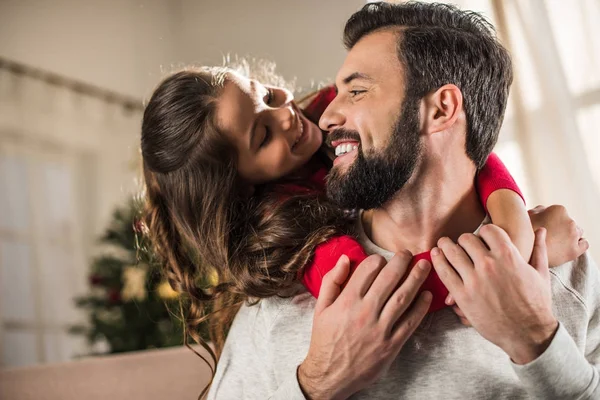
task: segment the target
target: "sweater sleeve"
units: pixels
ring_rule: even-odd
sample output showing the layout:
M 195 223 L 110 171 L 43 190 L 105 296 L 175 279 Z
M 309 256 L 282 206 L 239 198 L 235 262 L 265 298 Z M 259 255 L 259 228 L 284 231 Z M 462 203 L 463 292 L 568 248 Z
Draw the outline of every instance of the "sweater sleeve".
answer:
M 305 396 L 303 394 L 298 381 L 297 375 L 291 375 L 289 379 L 281 384 L 276 390 L 273 394 L 268 397 L 269 400 L 305 400 Z
M 476 177 L 476 184 L 480 198 L 481 203 L 484 207 L 485 211 L 488 212 L 487 207 L 487 201 L 489 196 L 495 191 L 501 189 L 508 189 L 517 193 L 525 201 L 522 193 L 505 165 L 495 153 L 491 153 L 484 166 L 479 172 Z
M 331 239 L 317 246 L 314 256 L 309 264 L 305 267 L 302 279 L 302 283 L 315 298 L 318 298 L 324 275 L 332 269 L 336 264 L 339 258 L 344 254 L 348 256 L 350 261 L 350 272 L 353 273 L 358 266 L 367 256 L 362 246 L 353 238 L 349 236 L 339 236 Z M 446 307 L 445 301 L 448 291 L 434 269 L 432 269 L 418 292 L 429 291 L 432 295 L 432 301 L 428 312 L 434 312 Z M 409 266 L 409 269 L 413 268 L 419 260 L 424 259 L 431 262 L 431 257 L 429 252 L 424 252 L 414 256 Z
M 317 246 L 313 258 L 305 268 L 302 278 L 302 283 L 315 298 L 318 298 L 322 282 L 324 275 L 334 267 L 341 256 L 345 254 L 350 260 L 351 273 L 355 270 L 358 265 L 368 256 L 362 247 L 356 240 L 349 236 L 337 236 Z
M 513 368 L 529 393 L 538 398 L 551 400 L 566 399 L 582 400 L 600 399 L 600 375 L 598 369 L 600 362 L 600 282 L 598 268 L 586 253 L 575 264 L 573 268 L 582 273 L 577 276 L 577 280 L 584 283 L 585 290 L 581 291 L 570 287 L 569 289 L 577 292 L 588 314 L 587 329 L 584 348 L 579 348 L 564 326 L 560 323 L 558 331 L 549 346 L 543 354 L 528 364 L 522 365 L 512 364 Z

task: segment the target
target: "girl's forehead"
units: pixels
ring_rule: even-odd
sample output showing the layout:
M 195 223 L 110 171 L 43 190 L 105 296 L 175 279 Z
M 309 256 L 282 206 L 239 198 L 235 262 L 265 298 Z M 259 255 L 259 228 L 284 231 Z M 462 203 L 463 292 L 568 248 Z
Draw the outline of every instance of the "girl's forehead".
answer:
M 251 92 L 251 80 L 248 78 L 235 71 L 229 71 L 225 76 L 225 83 L 233 84 L 239 88 L 242 92 L 248 94 Z
M 246 137 L 251 129 L 257 110 L 256 102 L 252 93 L 252 85 L 250 80 L 238 74 L 231 74 L 226 77 L 224 86 L 217 102 L 217 108 L 216 112 L 217 122 L 220 131 L 235 142 L 247 142 Z

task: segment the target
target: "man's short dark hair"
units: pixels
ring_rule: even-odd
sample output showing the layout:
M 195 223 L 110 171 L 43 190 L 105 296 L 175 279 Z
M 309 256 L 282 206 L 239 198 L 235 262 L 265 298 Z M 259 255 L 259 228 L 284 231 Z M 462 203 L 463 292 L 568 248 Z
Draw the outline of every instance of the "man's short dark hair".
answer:
M 397 50 L 398 58 L 405 69 L 406 100 L 416 100 L 446 84 L 454 84 L 462 91 L 467 122 L 466 152 L 479 169 L 483 166 L 496 143 L 502 122 L 513 75 L 510 56 L 507 51 L 497 40 L 493 26 L 480 15 L 474 12 L 460 10 L 454 6 L 444 4 L 412 2 L 398 4 L 382 3 L 369 3 L 349 18 L 344 29 L 344 45 L 350 50 L 359 40 L 370 33 L 383 29 L 400 28 Z

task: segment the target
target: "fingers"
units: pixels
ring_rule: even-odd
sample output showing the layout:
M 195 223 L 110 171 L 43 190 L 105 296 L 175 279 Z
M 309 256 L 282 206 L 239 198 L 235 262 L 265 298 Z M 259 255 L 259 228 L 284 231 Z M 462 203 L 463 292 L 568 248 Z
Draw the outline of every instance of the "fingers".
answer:
M 352 275 L 345 288 L 344 292 L 352 294 L 362 298 L 366 293 L 378 275 L 381 270 L 387 263 L 383 257 L 379 255 L 371 255 L 361 262 Z
M 584 230 L 578 225 L 576 225 L 576 233 L 578 236 L 578 238 L 582 238 L 584 234 Z
M 462 311 L 458 306 L 453 306 L 452 308 L 455 313 L 458 317 L 461 323 L 466 326 L 472 326 L 471 324 L 465 315 Z
M 473 262 L 461 247 L 445 236 L 439 240 L 438 243 L 439 250 L 443 251 L 444 258 L 438 260 L 449 262 L 451 266 L 460 276 L 463 281 L 466 280 L 473 271 L 474 266 Z M 432 252 L 432 261 L 433 259 L 433 250 Z M 435 266 L 435 260 L 434 262 L 434 268 Z
M 392 341 L 399 346 L 398 352 L 408 339 L 414 332 L 425 316 L 432 300 L 432 294 L 427 291 L 423 291 L 419 296 L 412 306 L 393 327 L 391 333 Z
M 412 254 L 408 251 L 402 251 L 395 254 L 393 258 L 381 270 L 368 290 L 364 297 L 365 300 L 373 303 L 377 314 L 379 314 L 385 303 L 392 293 L 398 286 L 407 272 L 410 263 L 412 259 Z
M 323 310 L 331 305 L 338 297 L 341 291 L 342 286 L 348 277 L 350 269 L 350 264 L 349 259 L 346 255 L 342 255 L 332 270 L 325 274 L 315 308 L 315 315 L 320 314 Z
M 431 254 L 433 265 L 439 277 L 451 293 L 453 293 L 452 298 L 455 299 L 455 295 L 461 291 L 463 286 L 463 281 L 459 275 L 448 261 L 442 251 L 438 247 L 431 250 Z
M 549 279 L 548 260 L 547 250 L 546 245 L 546 232 L 547 232 L 545 228 L 540 228 L 535 231 L 535 239 L 532 257 L 531 258 L 531 265 L 543 276 L 547 279 Z
M 453 311 L 460 317 L 462 318 L 466 318 L 465 314 L 463 312 L 459 307 L 455 305 L 455 306 L 452 307 Z
M 529 210 L 528 209 L 528 213 L 532 214 L 536 214 L 541 212 L 545 210 L 546 208 L 545 206 L 539 205 L 534 208 Z
M 489 252 L 489 250 L 482 240 L 473 234 L 467 233 L 460 236 L 458 240 L 458 244 L 463 248 L 469 257 L 475 264 L 481 261 Z
M 589 242 L 583 237 L 584 233 L 584 231 L 581 227 L 577 225 L 576 227 L 577 233 L 577 253 L 576 257 L 579 257 L 589 249 Z
M 586 252 L 589 248 L 590 247 L 589 242 L 584 238 L 580 238 L 578 242 L 578 248 L 580 252 L 579 256 Z
M 393 293 L 387 300 L 384 305 L 379 318 L 387 326 L 392 330 L 398 319 L 403 315 L 413 302 L 419 289 L 427 277 L 431 269 L 431 264 L 425 260 L 420 260 L 410 272 L 405 280 Z
M 455 300 L 451 294 L 448 294 L 448 295 L 445 300 L 445 304 L 449 306 L 455 305 L 456 304 Z
M 493 224 L 489 224 L 482 227 L 479 231 L 479 235 L 491 250 L 500 249 L 504 248 L 508 244 L 513 246 L 510 238 L 506 232 L 501 228 Z

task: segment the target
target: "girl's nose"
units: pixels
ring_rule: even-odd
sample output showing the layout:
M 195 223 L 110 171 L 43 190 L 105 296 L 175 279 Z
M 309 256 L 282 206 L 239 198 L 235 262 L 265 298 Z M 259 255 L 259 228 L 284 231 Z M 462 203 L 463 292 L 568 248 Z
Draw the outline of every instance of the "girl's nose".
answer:
M 286 132 L 293 128 L 297 119 L 297 115 L 291 103 L 288 103 L 285 107 L 281 107 L 273 111 L 273 116 L 278 125 L 282 131 Z

